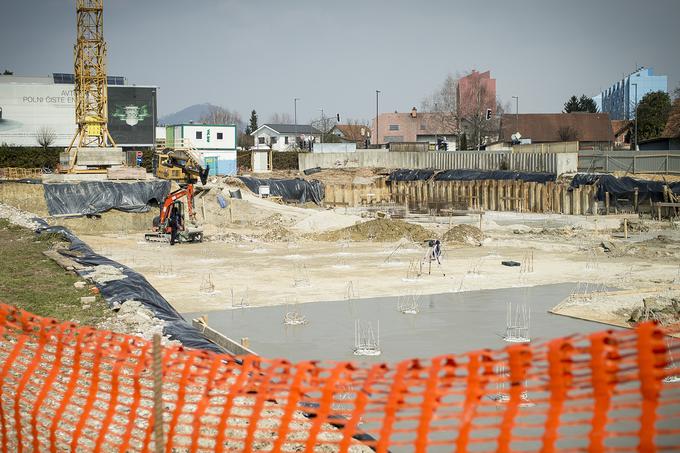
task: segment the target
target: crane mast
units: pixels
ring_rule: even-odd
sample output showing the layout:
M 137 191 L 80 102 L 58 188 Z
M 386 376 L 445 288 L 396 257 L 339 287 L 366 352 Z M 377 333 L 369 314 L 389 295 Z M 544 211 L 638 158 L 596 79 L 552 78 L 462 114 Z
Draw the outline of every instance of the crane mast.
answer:
M 78 148 L 91 147 L 103 148 L 114 147 L 115 143 L 108 130 L 107 123 L 108 119 L 107 96 L 106 45 L 103 34 L 103 0 L 77 0 L 77 39 L 75 47 L 75 62 L 74 66 L 76 115 L 77 131 L 69 146 L 68 151 L 76 150 L 71 155 L 71 167 L 75 166 Z

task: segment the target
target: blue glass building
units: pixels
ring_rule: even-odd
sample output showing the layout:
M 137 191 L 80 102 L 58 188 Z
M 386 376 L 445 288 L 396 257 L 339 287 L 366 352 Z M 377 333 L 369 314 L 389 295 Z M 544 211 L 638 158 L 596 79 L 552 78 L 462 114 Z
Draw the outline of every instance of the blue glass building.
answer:
M 668 83 L 667 76 L 663 75 L 654 75 L 653 68 L 641 68 L 629 75 L 606 90 L 601 93 L 601 112 L 610 114 L 610 119 L 614 120 L 635 119 L 635 105 L 648 93 L 658 91 L 668 92 Z

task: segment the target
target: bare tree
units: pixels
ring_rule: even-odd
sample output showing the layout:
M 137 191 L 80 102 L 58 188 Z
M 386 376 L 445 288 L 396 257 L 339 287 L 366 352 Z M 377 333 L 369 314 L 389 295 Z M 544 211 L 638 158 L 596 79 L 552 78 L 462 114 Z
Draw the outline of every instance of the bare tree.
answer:
M 282 113 L 276 113 L 272 114 L 269 118 L 269 123 L 278 124 L 294 124 L 294 120 L 291 114 L 289 113 L 284 112 Z
M 457 95 L 458 85 L 458 77 L 448 74 L 441 87 L 421 102 L 421 109 L 425 112 L 440 113 L 434 117 L 439 127 L 442 131 L 453 132 L 457 131 L 459 126 L 458 105 Z
M 565 142 L 574 141 L 578 140 L 578 131 L 571 126 L 561 126 L 558 130 L 558 134 L 560 141 Z
M 45 150 L 49 147 L 55 142 L 56 138 L 56 134 L 54 129 L 46 126 L 42 126 L 36 130 L 36 140 L 39 145 Z
M 460 79 L 472 73 L 471 70 L 454 76 L 449 74 L 437 91 L 422 101 L 421 108 L 425 111 L 436 112 L 441 115 L 434 116 L 435 121 L 439 123 L 440 129 L 446 133 L 466 134 L 467 140 L 467 147 L 471 149 L 478 149 L 484 144 L 496 139 L 499 133 L 500 125 L 499 115 L 503 110 L 481 77 L 474 77 L 461 89 Z M 487 119 L 487 112 L 489 108 L 496 110 L 496 114 Z
M 311 121 L 310 124 L 317 129 L 322 132 L 322 141 L 325 143 L 336 143 L 340 141 L 340 138 L 330 133 L 330 132 L 337 123 L 336 116 L 329 117 L 324 115 Z
M 458 113 L 461 124 L 461 128 L 467 132 L 469 148 L 480 150 L 482 145 L 494 140 L 498 134 L 500 124 L 499 117 L 492 112 L 488 116 L 488 109 L 498 110 L 499 104 L 493 93 L 488 88 L 481 77 L 472 77 L 465 88 L 458 87 Z
M 219 106 L 215 106 L 211 105 L 206 113 L 200 118 L 200 122 L 212 124 L 236 124 L 238 129 L 242 129 L 242 120 L 240 114 L 237 112 L 229 110 Z

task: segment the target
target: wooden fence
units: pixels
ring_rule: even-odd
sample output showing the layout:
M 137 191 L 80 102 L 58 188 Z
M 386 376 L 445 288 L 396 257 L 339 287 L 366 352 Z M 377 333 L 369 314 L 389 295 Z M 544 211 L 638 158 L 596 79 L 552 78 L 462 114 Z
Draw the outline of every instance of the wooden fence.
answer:
M 0 170 L 0 179 L 5 180 L 37 179 L 41 178 L 43 171 L 41 168 L 28 168 L 6 167 L 2 167 Z
M 555 182 L 542 183 L 506 180 L 480 180 L 476 181 L 403 181 L 386 183 L 382 181 L 374 186 L 346 185 L 326 186 L 325 203 L 330 205 L 355 206 L 387 202 L 392 202 L 406 205 L 410 211 L 439 211 L 443 209 L 469 209 L 480 210 L 568 214 L 579 215 L 591 212 L 597 189 L 595 185 L 572 188 L 568 184 Z

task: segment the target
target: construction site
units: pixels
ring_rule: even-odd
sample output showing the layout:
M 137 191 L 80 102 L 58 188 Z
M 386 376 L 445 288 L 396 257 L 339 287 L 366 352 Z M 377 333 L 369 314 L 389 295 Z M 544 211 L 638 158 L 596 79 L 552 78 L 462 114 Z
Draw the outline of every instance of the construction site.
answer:
M 0 168 L 0 226 L 5 274 L 0 283 L 0 443 L 3 451 L 532 451 L 680 451 L 680 174 L 648 168 L 622 172 L 583 171 L 578 152 L 358 150 L 354 153 L 298 153 L 297 169 L 276 169 L 270 151 L 251 153 L 251 166 L 232 175 L 212 175 L 205 156 L 187 139 L 169 140 L 153 149 L 153 172 L 130 163 L 107 129 L 106 51 L 102 0 L 78 0 L 75 63 L 76 134 L 62 154 L 59 172 L 14 167 Z M 52 274 L 28 275 L 12 264 L 37 246 L 34 264 L 52 269 Z M 42 282 L 26 306 L 18 302 L 33 278 Z M 59 304 L 51 304 L 50 285 L 66 282 Z

